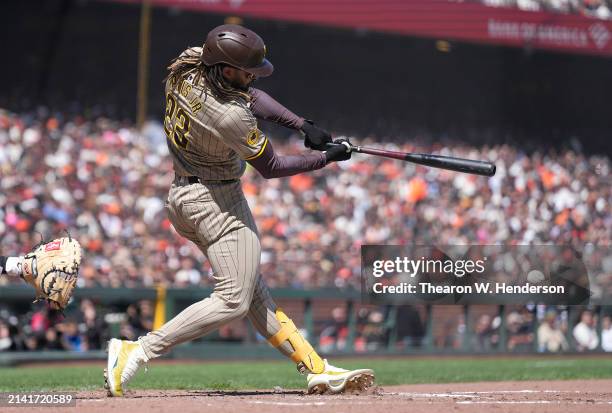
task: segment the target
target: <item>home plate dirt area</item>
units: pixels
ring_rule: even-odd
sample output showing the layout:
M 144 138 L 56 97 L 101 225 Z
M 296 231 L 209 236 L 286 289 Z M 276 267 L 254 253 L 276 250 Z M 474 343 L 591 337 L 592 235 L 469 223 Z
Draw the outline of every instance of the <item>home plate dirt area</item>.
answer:
M 175 412 L 185 413 L 196 412 L 256 413 L 261 412 L 353 412 L 362 413 L 385 412 L 438 413 L 461 412 L 593 412 L 612 412 L 612 380 L 583 380 L 579 381 L 535 381 L 405 385 L 401 386 L 375 387 L 364 394 L 320 395 L 305 395 L 302 390 L 290 390 L 277 388 L 273 390 L 235 391 L 181 390 L 172 391 L 138 390 L 130 391 L 126 397 L 116 399 L 107 397 L 105 391 L 78 392 L 76 411 L 91 412 L 123 412 L 136 413 Z M 74 407 L 61 408 L 47 407 L 44 412 L 75 412 Z M 24 412 L 23 408 L 8 408 L 5 412 Z

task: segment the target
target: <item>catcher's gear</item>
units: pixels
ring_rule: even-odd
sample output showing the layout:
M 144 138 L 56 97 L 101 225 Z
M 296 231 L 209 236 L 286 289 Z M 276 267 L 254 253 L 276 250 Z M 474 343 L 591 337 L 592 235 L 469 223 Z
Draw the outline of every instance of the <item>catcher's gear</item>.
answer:
M 22 278 L 36 289 L 36 301 L 45 300 L 49 302 L 52 309 L 62 310 L 66 307 L 75 287 L 81 260 L 81 245 L 71 237 L 62 237 L 46 243 L 41 243 L 31 252 L 24 256 L 21 264 L 22 270 Z

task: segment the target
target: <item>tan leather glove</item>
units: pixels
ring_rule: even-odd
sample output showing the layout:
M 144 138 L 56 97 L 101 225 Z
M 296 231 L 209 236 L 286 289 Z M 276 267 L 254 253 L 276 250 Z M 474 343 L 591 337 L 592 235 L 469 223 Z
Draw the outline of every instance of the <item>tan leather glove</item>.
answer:
M 36 289 L 36 301 L 45 300 L 49 302 L 52 309 L 62 310 L 66 307 L 75 287 L 81 260 L 81 247 L 78 241 L 70 237 L 63 237 L 38 246 L 31 252 L 24 256 L 22 263 L 22 278 Z

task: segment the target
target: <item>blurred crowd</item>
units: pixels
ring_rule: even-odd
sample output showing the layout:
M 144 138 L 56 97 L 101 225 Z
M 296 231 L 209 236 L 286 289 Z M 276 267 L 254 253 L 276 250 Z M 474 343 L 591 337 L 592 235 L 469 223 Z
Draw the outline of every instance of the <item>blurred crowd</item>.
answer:
M 119 310 L 101 307 L 87 298 L 79 302 L 77 306 L 71 306 L 70 312 L 66 314 L 51 310 L 45 304 L 33 305 L 31 311 L 24 313 L 8 306 L 0 306 L 0 351 L 34 351 L 61 350 L 79 352 L 105 349 L 106 341 L 112 336 L 130 340 L 134 340 L 152 329 L 153 317 L 153 304 L 149 301 L 143 300 Z M 112 333 L 110 325 L 115 325 L 118 331 Z
M 446 143 L 408 139 L 399 145 L 389 138 L 383 147 L 396 150 L 433 153 L 495 161 L 497 174 L 491 178 L 445 171 L 386 159 L 356 155 L 350 161 L 335 164 L 314 173 L 267 181 L 249 167 L 241 182 L 261 234 L 262 252 L 261 269 L 270 287 L 314 288 L 328 286 L 359 288 L 361 244 L 406 244 L 415 243 L 443 245 L 488 244 L 555 244 L 609 247 L 612 234 L 610 159 L 606 156 L 588 156 L 572 150 L 546 150 L 524 153 L 519 146 L 504 145 L 473 147 L 457 141 Z M 151 122 L 140 132 L 132 124 L 106 119 L 64 118 L 41 109 L 36 113 L 18 115 L 0 111 L 0 254 L 21 255 L 41 240 L 59 236 L 66 230 L 79 239 L 85 250 L 78 286 L 151 286 L 161 283 L 174 286 L 211 285 L 210 266 L 199 249 L 175 233 L 164 211 L 164 201 L 174 176 L 161 125 Z M 304 150 L 298 136 L 287 141 L 275 141 L 275 150 L 287 154 Z M 20 281 L 13 277 L 0 277 L 0 284 Z M 612 262 L 604 260 L 612 284 Z M 361 144 L 373 143 L 369 138 L 354 139 Z
M 515 7 L 525 11 L 546 11 L 558 13 L 572 13 L 602 19 L 612 19 L 612 2 L 609 0 L 481 0 L 485 5 L 495 7 Z
M 431 348 L 451 351 L 487 352 L 503 350 L 510 352 L 531 352 L 552 353 L 573 351 L 578 352 L 603 351 L 612 353 L 612 316 L 606 308 L 601 313 L 594 308 L 576 308 L 573 312 L 562 306 L 530 305 L 509 309 L 500 315 L 497 305 L 471 311 L 469 326 L 461 307 L 457 316 L 438 313 L 435 317 L 431 338 L 433 343 L 425 343 L 427 316 L 415 306 L 400 306 L 392 317 L 390 307 L 361 308 L 357 313 L 354 337 L 349 337 L 349 323 L 345 307 L 340 306 L 333 309 L 330 318 L 324 322 L 319 338 L 319 348 L 324 352 L 346 350 L 351 339 L 356 352 L 366 352 L 390 348 L 395 349 L 421 348 L 429 344 Z
M 468 324 L 462 307 L 442 307 L 442 312 L 427 314 L 423 306 L 363 306 L 357 309 L 353 321 L 355 329 L 352 335 L 346 305 L 338 305 L 331 310 L 328 317 L 315 320 L 315 337 L 309 337 L 322 353 L 352 350 L 361 353 L 390 349 L 401 350 L 435 349 L 441 351 L 496 352 L 494 351 L 555 353 L 562 352 L 588 352 L 597 351 L 612 352 L 612 315 L 609 308 L 574 307 L 534 305 L 510 307 L 501 315 L 497 306 L 475 306 L 471 311 Z M 0 352 L 58 350 L 80 352 L 103 349 L 107 340 L 111 337 L 133 340 L 153 329 L 153 302 L 145 300 L 120 308 L 101 306 L 85 298 L 66 315 L 50 310 L 44 305 L 35 306 L 30 312 L 24 313 L 5 306 L 0 307 Z M 247 328 L 229 324 L 207 340 L 242 342 L 250 340 Z M 434 329 L 427 335 L 427 324 Z M 444 313 L 444 309 L 454 312 L 455 315 Z
M 436 347 L 456 349 L 464 348 L 477 352 L 498 350 L 504 348 L 510 352 L 527 352 L 536 351 L 544 353 L 552 353 L 570 351 L 585 352 L 602 350 L 606 352 L 612 351 L 612 317 L 607 308 L 600 312 L 593 308 L 581 308 L 570 312 L 567 307 L 560 306 L 530 305 L 508 310 L 501 316 L 494 307 L 475 316 L 469 331 L 463 315 L 448 318 L 445 327 L 437 337 Z
M 363 307 L 357 310 L 355 320 L 356 329 L 352 338 L 350 334 L 346 307 L 340 306 L 334 308 L 329 319 L 321 321 L 322 327 L 318 340 L 319 348 L 322 352 L 343 351 L 349 348 L 351 339 L 353 347 L 356 352 L 367 352 L 387 349 L 389 346 L 400 349 L 417 348 L 422 346 L 425 335 L 425 321 L 415 306 L 404 305 L 395 307 L 394 314 L 389 306 L 377 307 Z

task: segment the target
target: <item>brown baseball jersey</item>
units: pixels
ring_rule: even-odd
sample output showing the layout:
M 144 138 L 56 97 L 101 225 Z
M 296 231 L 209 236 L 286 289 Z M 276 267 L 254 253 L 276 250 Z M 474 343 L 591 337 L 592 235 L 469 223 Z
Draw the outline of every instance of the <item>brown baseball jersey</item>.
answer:
M 268 139 L 258 128 L 257 121 L 248 106 L 248 101 L 239 98 L 228 102 L 222 101 L 205 89 L 204 83 L 194 84 L 194 75 L 182 79 L 176 86 L 169 79 L 166 84 L 166 107 L 164 126 L 176 174 L 182 176 L 196 176 L 206 180 L 230 180 L 240 178 L 246 167 L 245 161 L 254 159 L 263 152 Z

